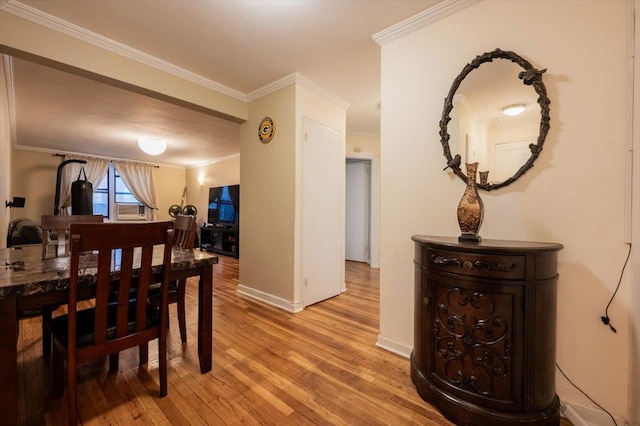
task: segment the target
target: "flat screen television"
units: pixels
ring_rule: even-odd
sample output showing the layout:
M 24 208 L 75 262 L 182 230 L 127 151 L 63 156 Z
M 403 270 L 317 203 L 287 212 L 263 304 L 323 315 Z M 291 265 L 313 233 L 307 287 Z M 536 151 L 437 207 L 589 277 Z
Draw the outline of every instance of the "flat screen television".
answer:
M 214 187 L 209 189 L 208 219 L 208 223 L 213 225 L 228 226 L 238 226 L 239 222 L 239 185 L 226 185 L 228 186 Z

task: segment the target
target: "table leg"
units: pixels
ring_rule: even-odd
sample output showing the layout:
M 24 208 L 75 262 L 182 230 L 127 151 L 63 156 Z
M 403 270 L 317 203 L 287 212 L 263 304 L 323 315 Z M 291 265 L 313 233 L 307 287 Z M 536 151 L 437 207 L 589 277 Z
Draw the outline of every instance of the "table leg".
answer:
M 200 277 L 199 287 L 198 331 L 198 350 L 201 373 L 203 374 L 209 372 L 212 368 L 212 344 L 213 336 L 212 317 L 213 279 L 212 266 L 207 266 L 202 269 Z
M 18 332 L 16 299 L 14 298 L 0 300 L 0 386 L 2 390 L 0 398 L 0 425 L 17 425 L 17 344 Z

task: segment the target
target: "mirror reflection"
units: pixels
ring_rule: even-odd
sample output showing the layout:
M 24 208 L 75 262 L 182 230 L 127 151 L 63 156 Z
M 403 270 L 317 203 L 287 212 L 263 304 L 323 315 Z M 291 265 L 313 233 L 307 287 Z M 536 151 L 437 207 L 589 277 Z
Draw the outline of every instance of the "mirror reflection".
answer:
M 529 62 L 512 52 L 497 49 L 477 57 L 464 67 L 460 75 L 456 78 L 446 99 L 440 126 L 441 141 L 448 167 L 465 181 L 464 164 L 478 162 L 478 187 L 487 190 L 493 190 L 510 184 L 531 168 L 540 151 L 549 128 L 549 102 L 541 75 L 547 70 L 535 70 Z
M 529 145 L 537 141 L 540 111 L 535 91 L 529 86 L 524 85 L 518 77 L 521 68 L 510 61 L 501 59 L 483 64 L 467 76 L 461 84 L 453 100 L 453 108 L 448 128 L 450 136 L 450 147 L 453 155 L 460 154 L 461 164 L 479 162 L 478 171 L 487 174 L 487 182 L 482 183 L 497 184 L 513 176 L 526 161 L 530 155 Z

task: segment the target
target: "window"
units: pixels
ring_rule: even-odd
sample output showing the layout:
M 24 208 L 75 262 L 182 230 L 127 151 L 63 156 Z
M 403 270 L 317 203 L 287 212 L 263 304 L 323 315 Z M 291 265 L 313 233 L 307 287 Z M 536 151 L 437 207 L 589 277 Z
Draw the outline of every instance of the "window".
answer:
M 133 195 L 122 180 L 116 169 L 111 164 L 110 169 L 113 169 L 113 171 L 115 182 L 115 203 L 125 203 L 141 205 L 141 204 Z
M 110 164 L 108 173 L 98 185 L 94 188 L 93 201 L 93 214 L 101 214 L 107 218 L 117 219 L 117 204 L 123 204 L 142 205 L 130 191 L 121 178 L 113 164 Z
M 220 199 L 219 214 L 220 221 L 225 222 L 233 222 L 235 219 L 235 209 L 232 203 L 231 198 L 229 192 L 228 186 L 224 186 L 222 192 Z
M 109 216 L 109 190 L 108 181 L 109 173 L 108 173 L 99 184 L 94 188 L 93 199 L 93 214 L 100 214 L 108 218 Z

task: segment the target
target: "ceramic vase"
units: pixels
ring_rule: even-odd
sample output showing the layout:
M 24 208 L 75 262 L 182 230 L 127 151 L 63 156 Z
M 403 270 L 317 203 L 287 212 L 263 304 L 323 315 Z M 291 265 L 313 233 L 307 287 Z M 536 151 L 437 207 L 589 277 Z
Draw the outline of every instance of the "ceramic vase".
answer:
M 457 214 L 459 225 L 462 233 L 459 238 L 460 241 L 480 241 L 481 239 L 478 232 L 482 224 L 484 213 L 484 208 L 483 203 L 479 196 L 476 178 L 478 163 L 466 163 L 467 174 L 467 183 L 464 194 L 458 205 Z

